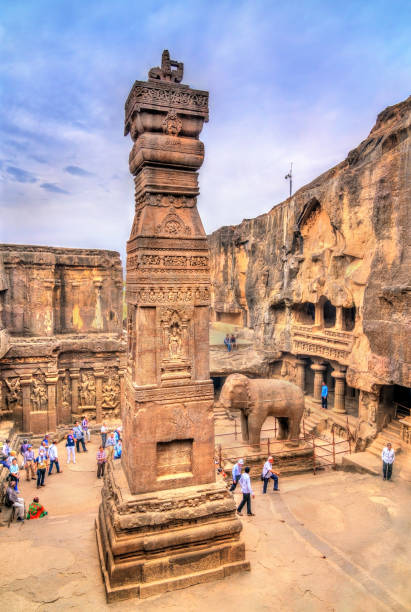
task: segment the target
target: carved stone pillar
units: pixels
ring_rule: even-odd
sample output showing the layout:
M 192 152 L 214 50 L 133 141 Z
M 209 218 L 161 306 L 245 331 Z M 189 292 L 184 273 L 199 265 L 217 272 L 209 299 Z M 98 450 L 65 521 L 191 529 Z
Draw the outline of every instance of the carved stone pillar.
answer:
M 311 369 L 314 371 L 314 401 L 321 404 L 321 394 L 322 384 L 324 380 L 324 373 L 326 369 L 326 365 L 324 364 L 315 363 L 311 365 Z
M 23 406 L 22 423 L 22 428 L 24 432 L 29 432 L 31 429 L 30 417 L 31 409 L 31 398 L 30 400 L 31 386 L 32 378 L 30 374 L 21 375 L 20 380 L 22 391 L 22 402 Z
M 336 306 L 336 316 L 335 329 L 338 330 L 342 330 L 343 328 L 343 310 L 342 306 Z
M 317 302 L 315 305 L 315 326 L 322 328 L 324 327 L 324 321 L 323 306 L 321 303 Z
M 345 403 L 345 368 L 341 368 L 333 371 L 331 375 L 335 379 L 334 400 L 334 406 L 333 411 L 340 414 L 346 414 Z
M 103 393 L 103 386 L 104 368 L 94 368 L 94 372 L 96 387 L 96 423 L 101 423 L 103 419 L 102 420 L 103 411 L 102 407 Z
M 80 373 L 79 369 L 75 368 L 76 369 L 71 369 L 70 373 L 71 383 L 71 397 L 72 401 L 71 410 L 72 414 L 78 414 L 78 385 L 79 381 Z
M 57 422 L 56 407 L 56 393 L 58 378 L 58 374 L 56 373 L 46 375 L 46 380 L 48 395 L 48 431 L 56 431 Z
M 296 384 L 301 388 L 304 393 L 305 391 L 305 371 L 306 363 L 305 361 L 301 359 L 297 359 L 295 362 L 296 366 Z

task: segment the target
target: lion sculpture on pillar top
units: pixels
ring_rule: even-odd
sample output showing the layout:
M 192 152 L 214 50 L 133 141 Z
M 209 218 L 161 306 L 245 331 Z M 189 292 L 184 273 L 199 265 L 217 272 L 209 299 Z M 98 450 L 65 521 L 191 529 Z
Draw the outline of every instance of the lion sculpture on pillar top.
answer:
M 287 381 L 278 379 L 250 379 L 246 376 L 241 374 L 231 374 L 227 378 L 223 386 L 220 397 L 221 404 L 227 409 L 241 409 L 241 425 L 243 441 L 251 445 L 259 445 L 261 430 L 267 416 L 273 416 L 278 419 L 279 427 L 279 439 L 285 440 L 286 446 L 299 446 L 300 423 L 304 412 L 304 395 L 300 387 Z

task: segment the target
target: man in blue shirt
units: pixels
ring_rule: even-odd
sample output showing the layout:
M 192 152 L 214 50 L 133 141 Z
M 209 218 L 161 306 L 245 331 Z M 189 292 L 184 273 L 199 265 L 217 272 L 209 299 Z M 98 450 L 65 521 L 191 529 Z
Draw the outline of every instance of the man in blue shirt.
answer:
M 242 471 L 242 468 L 244 464 L 244 460 L 243 459 L 239 459 L 239 460 L 234 466 L 232 470 L 232 484 L 230 488 L 230 491 L 234 491 L 240 479 Z
M 322 383 L 321 396 L 322 408 L 327 409 L 328 392 L 328 388 L 325 382 Z
M 73 429 L 74 437 L 76 441 L 76 449 L 79 454 L 80 450 L 80 443 L 81 443 L 83 450 L 83 452 L 87 452 L 87 451 L 84 438 L 84 433 L 79 422 L 77 420 L 75 428 Z

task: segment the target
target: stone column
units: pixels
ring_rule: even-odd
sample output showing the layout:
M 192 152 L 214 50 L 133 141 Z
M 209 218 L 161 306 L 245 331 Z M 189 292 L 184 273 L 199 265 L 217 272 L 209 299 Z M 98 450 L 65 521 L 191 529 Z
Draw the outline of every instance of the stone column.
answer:
M 325 327 L 324 326 L 324 319 L 323 308 L 323 304 L 319 302 L 318 301 L 315 305 L 315 326 L 321 328 Z
M 295 362 L 297 368 L 296 373 L 296 384 L 301 388 L 304 393 L 305 391 L 305 371 L 306 363 L 305 361 L 301 359 L 297 359 Z
M 56 431 L 57 422 L 56 407 L 56 391 L 58 379 L 58 375 L 57 372 L 46 375 L 46 380 L 48 395 L 48 422 L 47 426 L 49 431 Z
M 340 368 L 333 371 L 331 375 L 335 379 L 334 400 L 334 406 L 333 411 L 340 414 L 346 414 L 345 403 L 345 368 Z
M 30 415 L 31 411 L 31 401 L 30 397 L 31 391 L 31 385 L 32 379 L 31 374 L 24 374 L 20 376 L 20 380 L 22 391 L 23 416 L 22 421 L 22 426 L 23 432 L 29 432 L 31 429 Z
M 102 410 L 103 390 L 102 392 L 103 386 L 104 368 L 94 368 L 94 372 L 96 387 L 96 423 L 99 424 L 102 422 L 103 408 Z
M 74 414 L 78 414 L 78 387 L 80 372 L 78 368 L 70 369 L 71 387 L 71 400 L 72 398 L 71 411 L 72 415 Z
M 343 328 L 343 310 L 342 306 L 336 306 L 336 316 L 335 329 L 338 330 L 342 330 Z
M 311 365 L 311 368 L 314 372 L 314 401 L 321 404 L 321 394 L 322 384 L 324 380 L 324 373 L 326 369 L 326 364 L 315 363 Z

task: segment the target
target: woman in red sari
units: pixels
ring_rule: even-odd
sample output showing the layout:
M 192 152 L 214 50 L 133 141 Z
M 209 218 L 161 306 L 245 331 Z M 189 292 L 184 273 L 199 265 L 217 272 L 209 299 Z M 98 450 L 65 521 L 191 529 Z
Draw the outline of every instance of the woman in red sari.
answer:
M 30 519 L 34 519 L 41 518 L 47 515 L 48 514 L 45 510 L 43 506 L 39 503 L 39 498 L 35 497 L 32 502 L 29 506 L 26 518 L 29 520 Z

